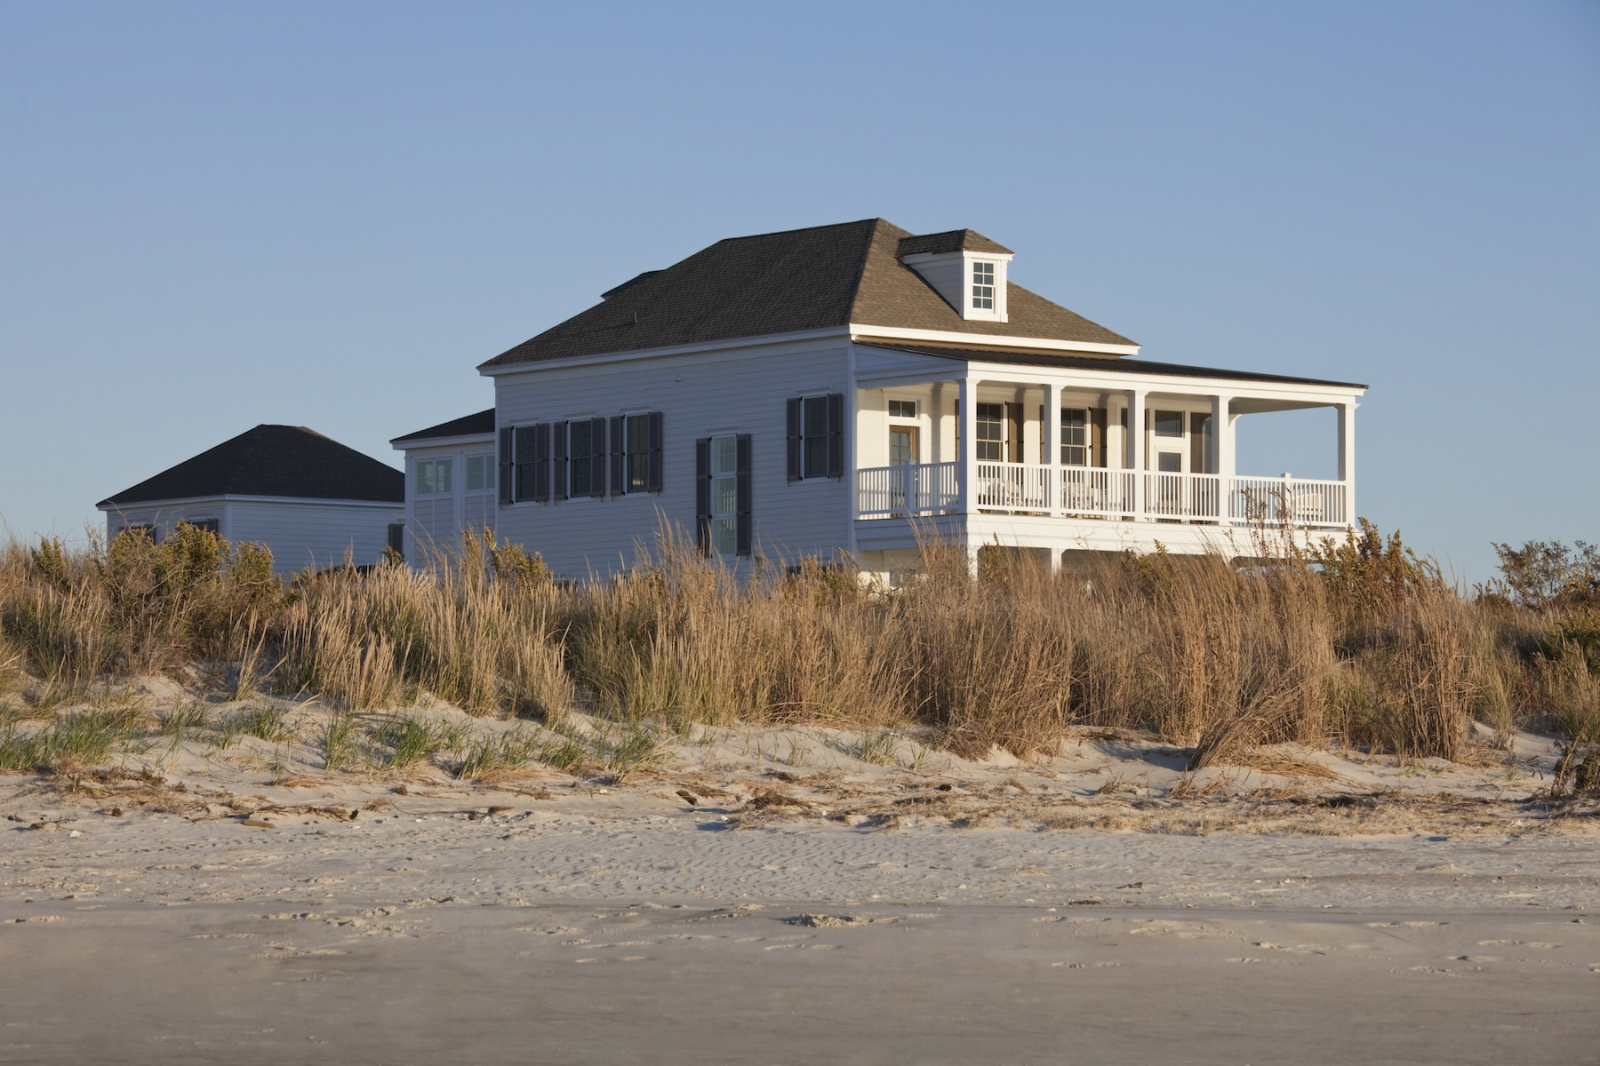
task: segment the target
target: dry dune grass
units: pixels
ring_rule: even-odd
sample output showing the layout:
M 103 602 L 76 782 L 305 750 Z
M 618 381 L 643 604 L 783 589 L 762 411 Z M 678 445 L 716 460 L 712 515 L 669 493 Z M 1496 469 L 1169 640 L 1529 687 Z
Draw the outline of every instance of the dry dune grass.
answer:
M 962 553 L 928 543 L 919 578 L 895 593 L 863 586 L 851 572 L 806 563 L 796 573 L 763 561 L 744 579 L 702 559 L 669 529 L 659 535 L 651 562 L 620 579 L 558 586 L 535 557 L 481 534 L 415 568 L 388 566 L 274 580 L 264 551 L 187 527 L 158 545 L 136 534 L 74 553 L 47 539 L 32 549 L 12 542 L 0 556 L 0 763 L 48 762 L 76 744 L 92 757 L 112 726 L 90 718 L 23 730 L 19 722 L 73 702 L 107 700 L 107 681 L 210 664 L 231 699 L 260 690 L 309 695 L 342 712 L 412 705 L 425 693 L 478 716 L 536 718 L 555 731 L 577 709 L 618 725 L 606 751 L 645 750 L 649 733 L 752 725 L 831 724 L 890 739 L 912 727 L 955 754 L 1051 752 L 1072 727 L 1147 731 L 1185 751 L 1190 769 L 1260 762 L 1262 747 L 1287 742 L 1354 745 L 1410 757 L 1468 758 L 1469 724 L 1555 729 L 1571 739 L 1571 786 L 1589 787 L 1600 720 L 1600 678 L 1582 650 L 1583 618 L 1463 598 L 1424 563 L 1370 529 L 1308 555 L 1284 548 L 1260 550 L 1267 562 L 1243 572 L 1220 556 L 1113 556 L 1068 574 L 994 557 L 974 581 Z M 488 777 L 519 756 L 570 760 L 609 758 L 569 737 L 571 750 L 485 750 L 463 760 Z M 330 770 L 340 759 L 337 720 L 326 728 Z

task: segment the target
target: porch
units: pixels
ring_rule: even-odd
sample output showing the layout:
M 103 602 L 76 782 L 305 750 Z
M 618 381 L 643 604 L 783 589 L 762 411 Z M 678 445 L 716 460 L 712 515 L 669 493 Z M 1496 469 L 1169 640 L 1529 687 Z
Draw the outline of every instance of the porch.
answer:
M 1199 551 L 1211 535 L 1236 527 L 1274 527 L 1313 532 L 1346 529 L 1355 522 L 1354 413 L 1364 386 L 1115 359 L 980 361 L 981 354 L 857 345 L 852 415 L 855 432 L 852 502 L 858 540 L 887 548 L 908 519 L 933 518 L 931 525 L 972 535 L 982 530 L 1041 545 L 1053 542 L 1188 543 Z M 1330 407 L 1335 414 L 1330 477 L 1243 474 L 1236 469 L 1238 422 L 1253 414 Z
M 1153 522 L 1160 521 L 1236 526 L 1267 524 L 1314 528 L 1340 528 L 1350 525 L 1347 485 L 1341 481 L 1294 478 L 1117 470 L 1002 462 L 977 462 L 974 504 L 978 512 L 1063 518 Z M 862 519 L 901 518 L 963 513 L 959 462 L 909 463 L 857 470 L 857 516 Z

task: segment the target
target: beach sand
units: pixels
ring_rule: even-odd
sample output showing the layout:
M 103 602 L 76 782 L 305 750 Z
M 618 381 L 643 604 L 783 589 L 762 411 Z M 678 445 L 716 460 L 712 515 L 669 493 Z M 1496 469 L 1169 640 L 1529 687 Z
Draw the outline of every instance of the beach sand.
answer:
M 1600 1059 L 1600 822 L 1593 805 L 1530 802 L 1558 755 L 1550 741 L 1521 736 L 1511 754 L 1472 767 L 1289 748 L 1252 761 L 1293 774 L 1241 766 L 1185 775 L 1180 751 L 1131 734 L 1075 734 L 1052 759 L 964 761 L 902 739 L 884 762 L 860 736 L 822 729 L 725 731 L 680 743 L 653 769 L 621 782 L 536 769 L 469 784 L 433 766 L 402 773 L 320 773 L 310 746 L 317 710 L 302 709 L 295 743 L 182 744 L 121 759 L 116 771 L 0 778 L 0 1063 L 796 1063 L 1321 1062 L 1582 1063 Z

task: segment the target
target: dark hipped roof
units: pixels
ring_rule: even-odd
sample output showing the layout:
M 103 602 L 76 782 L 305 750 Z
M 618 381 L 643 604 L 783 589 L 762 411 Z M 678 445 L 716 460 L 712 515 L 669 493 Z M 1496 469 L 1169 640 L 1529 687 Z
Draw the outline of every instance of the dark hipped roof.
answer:
M 413 441 L 468 436 L 492 435 L 495 428 L 495 409 L 491 408 L 486 410 L 451 420 L 408 434 L 392 439 L 391 444 L 398 445 Z
M 404 473 L 304 427 L 262 424 L 100 502 L 98 508 L 164 500 L 229 495 L 351 500 L 393 503 L 404 502 Z
M 962 229 L 933 234 L 908 237 L 901 240 L 898 247 L 898 253 L 901 257 L 921 253 L 939 254 L 960 251 L 970 251 L 1011 254 L 1011 250 L 984 236 L 969 229 Z
M 982 336 L 1011 336 L 1112 345 L 1134 345 L 1132 341 L 1012 283 L 1007 288 L 1009 322 L 967 321 L 913 270 L 900 261 L 903 241 L 920 239 L 881 218 L 861 221 L 723 240 L 663 270 L 645 273 L 610 291 L 604 301 L 482 364 L 489 367 L 860 324 L 944 331 Z M 970 231 L 953 231 L 926 237 L 938 247 L 961 247 L 969 239 L 992 251 L 1003 248 Z
M 935 346 L 909 345 L 883 341 L 860 341 L 861 346 L 970 362 L 990 362 L 1007 364 L 1111 371 L 1134 374 L 1251 381 L 1275 383 L 1321 385 L 1345 388 L 1367 389 L 1363 384 L 1244 371 L 1222 369 L 1112 357 L 1081 356 L 1068 353 L 1028 352 L 1015 349 L 961 349 Z

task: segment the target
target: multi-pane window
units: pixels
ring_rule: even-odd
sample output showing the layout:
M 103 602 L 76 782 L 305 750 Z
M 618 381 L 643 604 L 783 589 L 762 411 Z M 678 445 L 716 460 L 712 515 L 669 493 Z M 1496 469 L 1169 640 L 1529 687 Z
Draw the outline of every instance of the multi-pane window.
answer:
M 488 454 L 467 456 L 465 461 L 466 473 L 466 488 L 468 492 L 494 491 L 495 485 L 495 472 L 494 457 Z
M 626 491 L 630 493 L 646 491 L 648 484 L 650 449 L 649 418 L 645 415 L 632 415 L 624 417 L 625 465 L 624 472 Z
M 711 437 L 710 494 L 710 517 L 711 549 L 716 554 L 730 558 L 737 554 L 737 438 L 733 435 Z
M 803 463 L 802 478 L 825 477 L 829 475 L 829 437 L 828 398 L 824 396 L 802 398 L 801 404 L 801 426 Z
M 415 471 L 416 495 L 429 495 L 450 493 L 452 489 L 452 471 L 453 461 L 449 458 L 428 460 L 418 460 Z
M 977 403 L 976 458 L 980 461 L 998 462 L 1004 460 L 1005 428 L 1005 405 L 1001 403 Z
M 896 400 L 890 399 L 888 403 L 888 413 L 890 417 L 901 418 L 917 418 L 917 406 L 916 401 L 908 400 Z
M 1090 466 L 1089 431 L 1088 411 L 1084 408 L 1062 408 L 1060 412 L 1060 464 L 1068 466 Z
M 591 495 L 596 467 L 593 456 L 594 450 L 593 423 L 590 419 L 568 422 L 569 496 L 575 498 Z
M 1184 437 L 1184 416 L 1182 412 L 1157 410 L 1153 412 L 1153 427 L 1155 435 L 1166 437 Z
M 973 264 L 972 287 L 972 304 L 974 309 L 992 310 L 995 306 L 995 280 L 993 263 L 978 262 Z

